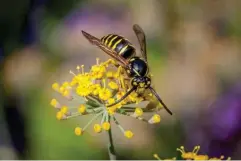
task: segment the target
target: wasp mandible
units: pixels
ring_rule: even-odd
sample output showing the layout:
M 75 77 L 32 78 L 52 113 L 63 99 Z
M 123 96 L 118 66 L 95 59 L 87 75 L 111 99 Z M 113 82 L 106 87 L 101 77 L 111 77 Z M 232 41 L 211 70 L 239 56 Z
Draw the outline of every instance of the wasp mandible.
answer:
M 169 110 L 155 90 L 151 87 L 151 78 L 148 76 L 149 72 L 149 68 L 147 62 L 146 41 L 145 34 L 143 30 L 139 25 L 135 24 L 134 26 L 133 24 L 133 29 L 138 39 L 140 46 L 142 58 L 136 56 L 136 50 L 130 42 L 130 41 L 123 37 L 115 34 L 109 34 L 99 39 L 84 31 L 82 31 L 82 35 L 83 34 L 85 38 L 87 38 L 90 43 L 97 46 L 98 47 L 114 59 L 118 61 L 118 64 L 122 66 L 126 71 L 129 77 L 132 78 L 131 82 L 132 88 L 124 94 L 124 96 L 114 103 L 107 106 L 109 107 L 113 106 L 119 103 L 123 100 L 134 91 L 135 91 L 139 88 L 142 88 L 149 89 L 155 96 L 169 114 L 172 115 L 172 112 Z

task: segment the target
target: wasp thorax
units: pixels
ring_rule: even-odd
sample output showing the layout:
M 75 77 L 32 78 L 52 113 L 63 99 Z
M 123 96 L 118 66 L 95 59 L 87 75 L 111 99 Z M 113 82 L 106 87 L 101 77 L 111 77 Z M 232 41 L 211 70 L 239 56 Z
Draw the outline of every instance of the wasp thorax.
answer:
M 140 58 L 138 57 L 134 57 L 130 59 L 129 64 L 129 70 L 128 68 L 127 73 L 132 77 L 138 76 L 141 77 L 147 76 L 146 75 L 148 72 L 148 66 L 146 62 Z
M 146 88 L 148 88 L 151 84 L 151 79 L 148 77 L 135 77 L 133 78 L 131 83 L 133 87 Z

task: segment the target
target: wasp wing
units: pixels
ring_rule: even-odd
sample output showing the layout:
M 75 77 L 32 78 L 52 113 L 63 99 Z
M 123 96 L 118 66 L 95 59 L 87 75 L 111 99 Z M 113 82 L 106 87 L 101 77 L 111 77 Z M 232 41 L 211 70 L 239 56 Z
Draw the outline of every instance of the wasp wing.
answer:
M 138 39 L 140 45 L 141 51 L 141 53 L 143 57 L 145 60 L 146 62 L 147 60 L 146 45 L 146 41 L 145 34 L 143 30 L 139 25 L 135 24 L 133 25 L 133 29 Z
M 82 31 L 82 35 L 83 34 L 85 38 L 87 38 L 90 43 L 97 46 L 106 53 L 113 58 L 119 62 L 121 66 L 122 65 L 125 69 L 128 65 L 128 62 L 116 52 L 103 44 L 102 44 L 101 40 L 95 37 L 84 31 Z

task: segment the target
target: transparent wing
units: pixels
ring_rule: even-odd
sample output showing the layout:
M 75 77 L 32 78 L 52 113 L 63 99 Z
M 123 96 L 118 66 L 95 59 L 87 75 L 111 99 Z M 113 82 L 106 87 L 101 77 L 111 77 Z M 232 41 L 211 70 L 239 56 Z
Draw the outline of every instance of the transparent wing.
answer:
M 82 33 L 84 36 L 84 37 L 88 39 L 90 43 L 97 46 L 106 53 L 113 58 L 119 62 L 121 66 L 122 65 L 125 69 L 128 65 L 128 62 L 122 57 L 118 55 L 118 53 L 112 50 L 103 44 L 101 43 L 100 39 L 97 38 L 84 31 L 82 31 Z
M 143 30 L 139 25 L 135 24 L 133 25 L 133 29 L 138 39 L 140 45 L 141 51 L 141 53 L 146 62 L 147 62 L 147 58 L 146 47 L 146 41 L 145 34 Z

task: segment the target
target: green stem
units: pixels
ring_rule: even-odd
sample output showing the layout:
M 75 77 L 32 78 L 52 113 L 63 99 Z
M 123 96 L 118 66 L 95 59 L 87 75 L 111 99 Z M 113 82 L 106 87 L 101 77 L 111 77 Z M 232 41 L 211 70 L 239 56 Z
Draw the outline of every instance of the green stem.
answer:
M 116 154 L 113 141 L 111 127 L 108 131 L 109 140 L 108 151 L 110 160 L 116 160 Z M 108 120 L 110 124 L 110 122 L 111 118 L 112 117 L 108 116 L 110 118 Z

